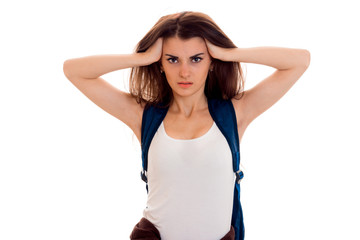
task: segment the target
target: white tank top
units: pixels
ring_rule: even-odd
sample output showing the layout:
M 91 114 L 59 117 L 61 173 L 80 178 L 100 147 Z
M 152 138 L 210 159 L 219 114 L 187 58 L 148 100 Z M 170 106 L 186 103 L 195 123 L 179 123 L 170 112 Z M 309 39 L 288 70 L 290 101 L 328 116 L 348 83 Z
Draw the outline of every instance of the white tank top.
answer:
M 148 169 L 147 173 L 148 183 L 148 194 L 147 205 L 142 215 L 151 222 L 159 230 L 162 240 L 219 240 L 230 230 L 231 224 L 235 178 L 232 165 L 232 157 L 230 148 L 225 138 L 214 122 L 209 131 L 201 137 L 188 140 L 175 139 L 167 135 L 162 122 L 150 145 L 148 155 Z

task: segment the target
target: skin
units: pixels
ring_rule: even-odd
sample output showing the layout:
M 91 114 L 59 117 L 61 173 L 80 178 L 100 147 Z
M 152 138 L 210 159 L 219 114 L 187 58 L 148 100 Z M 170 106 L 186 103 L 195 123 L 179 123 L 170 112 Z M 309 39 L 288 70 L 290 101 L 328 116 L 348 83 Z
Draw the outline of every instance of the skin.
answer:
M 247 126 L 257 117 L 272 106 L 276 102 L 290 89 L 306 70 L 310 63 L 310 52 L 304 49 L 273 47 L 236 48 L 226 49 L 215 46 L 206 40 L 195 38 L 184 40 L 173 38 L 165 39 L 159 38 L 146 52 L 129 54 L 96 55 L 66 60 L 63 67 L 65 76 L 85 95 L 98 106 L 124 123 L 134 132 L 140 143 L 143 107 L 128 93 L 121 91 L 104 80 L 101 76 L 112 71 L 138 66 L 145 66 L 155 62 L 160 61 L 174 94 L 174 99 L 164 120 L 165 129 L 169 136 L 179 139 L 190 139 L 199 137 L 206 133 L 212 125 L 213 121 L 208 111 L 206 99 L 203 90 L 207 73 L 211 67 L 211 57 L 219 60 L 267 65 L 276 69 L 273 73 L 251 88 L 244 91 L 244 95 L 240 100 L 232 99 L 236 115 L 240 142 Z M 189 81 L 194 84 L 190 87 L 185 89 L 178 86 L 178 81 Z M 203 53 L 201 61 L 193 56 L 199 53 Z M 177 60 L 171 59 L 167 54 L 176 56 Z
M 175 37 L 166 39 L 163 43 L 161 62 L 162 69 L 165 73 L 169 84 L 173 92 L 174 99 L 164 120 L 164 124 L 167 134 L 172 137 L 178 139 L 191 139 L 196 138 L 204 134 L 211 128 L 213 121 L 207 107 L 207 100 L 204 93 L 205 83 L 211 64 L 211 58 L 204 40 L 198 37 L 185 40 Z M 190 87 L 184 88 L 179 85 L 179 82 L 191 82 Z

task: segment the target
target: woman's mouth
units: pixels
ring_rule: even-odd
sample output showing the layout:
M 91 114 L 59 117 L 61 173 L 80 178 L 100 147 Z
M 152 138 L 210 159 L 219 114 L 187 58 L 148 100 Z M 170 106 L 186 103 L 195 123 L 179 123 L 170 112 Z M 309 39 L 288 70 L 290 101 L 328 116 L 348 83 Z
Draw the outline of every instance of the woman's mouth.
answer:
M 178 85 L 183 88 L 187 88 L 191 86 L 193 83 L 191 82 L 178 82 Z

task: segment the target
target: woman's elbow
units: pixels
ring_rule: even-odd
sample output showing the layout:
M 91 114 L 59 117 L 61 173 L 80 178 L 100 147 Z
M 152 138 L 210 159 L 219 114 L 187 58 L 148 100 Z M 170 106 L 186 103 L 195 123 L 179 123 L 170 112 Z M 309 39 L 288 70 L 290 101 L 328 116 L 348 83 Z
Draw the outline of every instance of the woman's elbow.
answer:
M 305 49 L 303 49 L 303 56 L 304 60 L 302 61 L 304 66 L 304 67 L 308 68 L 310 64 L 311 58 L 311 56 L 310 51 L 309 51 Z
M 71 59 L 67 59 L 69 60 L 64 61 L 63 66 L 63 71 L 65 76 L 69 79 L 71 76 Z

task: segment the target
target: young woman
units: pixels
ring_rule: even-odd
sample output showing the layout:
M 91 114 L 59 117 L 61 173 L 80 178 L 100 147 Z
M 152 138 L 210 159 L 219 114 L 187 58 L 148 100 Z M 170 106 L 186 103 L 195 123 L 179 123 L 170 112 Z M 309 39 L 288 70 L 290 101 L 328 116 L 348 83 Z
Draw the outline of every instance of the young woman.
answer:
M 141 143 L 142 117 L 145 109 L 151 106 L 157 107 L 162 106 L 168 109 L 166 115 L 153 138 L 148 153 L 148 165 L 147 179 L 149 184 L 147 205 L 143 217 L 131 233 L 130 239 L 191 239 L 202 240 L 235 239 L 235 232 L 231 221 L 234 195 L 234 176 L 231 153 L 225 138 L 209 112 L 208 99 L 218 99 L 231 102 L 235 112 L 239 143 L 246 128 L 257 117 L 269 108 L 287 92 L 309 67 L 310 55 L 308 50 L 273 47 L 237 48 L 208 15 L 197 12 L 183 12 L 165 16 L 160 19 L 138 44 L 135 53 L 129 54 L 100 55 L 71 59 L 64 62 L 64 74 L 80 91 L 101 108 L 126 124 L 135 134 Z M 276 68 L 275 72 L 249 90 L 244 90 L 244 81 L 240 62 L 262 64 Z M 106 73 L 125 68 L 132 68 L 130 79 L 130 93 L 122 92 L 100 77 Z M 243 238 L 243 234 L 236 233 L 237 239 Z

